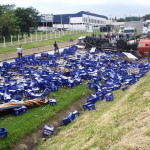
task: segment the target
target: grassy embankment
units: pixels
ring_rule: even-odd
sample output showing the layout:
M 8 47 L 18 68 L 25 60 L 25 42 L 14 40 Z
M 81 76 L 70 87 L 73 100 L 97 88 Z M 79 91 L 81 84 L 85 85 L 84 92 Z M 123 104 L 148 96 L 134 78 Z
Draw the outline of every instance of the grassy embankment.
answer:
M 149 89 L 150 85 L 150 72 L 148 75 L 140 79 L 140 81 L 134 85 L 133 85 L 127 90 L 123 92 L 120 90 L 114 92 L 114 101 L 110 102 L 101 101 L 96 103 L 96 111 L 87 111 L 82 115 L 77 118 L 74 122 L 67 126 L 62 127 L 61 132 L 56 136 L 50 138 L 46 143 L 42 143 L 38 150 L 42 150 L 88 150 L 92 149 L 97 150 L 106 150 L 110 149 L 115 150 L 150 150 L 150 93 Z
M 8 134 L 6 138 L 2 139 L 0 139 L 0 150 L 4 149 L 7 150 L 12 148 L 13 147 L 22 139 L 27 135 L 28 135 L 32 134 L 35 130 L 41 128 L 39 127 L 43 127 L 46 122 L 47 121 L 51 120 L 55 115 L 64 110 L 74 102 L 78 100 L 83 97 L 87 96 L 90 92 L 90 90 L 86 88 L 86 86 L 85 84 L 81 85 L 83 84 L 70 88 L 60 88 L 59 91 L 50 93 L 50 98 L 54 98 L 57 100 L 57 104 L 56 106 L 44 105 L 37 107 L 28 109 L 27 113 L 16 117 L 11 114 L 7 115 L 1 115 L 0 118 L 0 127 L 4 127 L 8 130 Z

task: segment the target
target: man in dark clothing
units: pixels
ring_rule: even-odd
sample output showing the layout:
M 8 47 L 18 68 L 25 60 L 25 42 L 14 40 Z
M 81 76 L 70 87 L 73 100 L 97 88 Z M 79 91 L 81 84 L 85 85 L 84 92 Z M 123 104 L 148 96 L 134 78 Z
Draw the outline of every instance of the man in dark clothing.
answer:
M 101 33 L 99 33 L 99 37 L 101 40 L 102 35 L 101 37 Z
M 54 45 L 55 54 L 57 49 L 59 54 L 59 50 L 57 42 L 55 40 Z

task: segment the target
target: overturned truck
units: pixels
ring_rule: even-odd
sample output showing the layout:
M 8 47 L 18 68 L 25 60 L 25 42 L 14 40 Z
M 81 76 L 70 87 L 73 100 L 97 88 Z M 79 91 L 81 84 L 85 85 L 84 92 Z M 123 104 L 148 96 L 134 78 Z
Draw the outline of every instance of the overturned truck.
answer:
M 112 50 L 117 49 L 119 51 L 130 51 L 128 50 L 132 49 L 136 50 L 137 48 L 138 42 L 136 40 L 132 40 L 128 41 L 127 39 L 123 38 L 120 39 L 116 41 L 112 42 L 109 41 L 109 38 L 104 38 L 92 36 L 86 36 L 84 40 L 85 48 L 88 49 L 94 47 L 96 47 L 98 49 L 108 49 Z
M 86 36 L 84 40 L 85 46 L 86 49 L 90 48 L 95 47 L 98 49 L 102 48 L 111 47 L 111 43 L 110 45 L 109 40 L 108 38 L 103 38 L 91 36 Z
M 129 41 L 126 39 L 119 39 L 116 44 L 116 47 L 119 49 L 126 50 L 127 51 L 131 49 L 136 50 L 137 50 L 138 43 L 137 40 L 129 40 Z

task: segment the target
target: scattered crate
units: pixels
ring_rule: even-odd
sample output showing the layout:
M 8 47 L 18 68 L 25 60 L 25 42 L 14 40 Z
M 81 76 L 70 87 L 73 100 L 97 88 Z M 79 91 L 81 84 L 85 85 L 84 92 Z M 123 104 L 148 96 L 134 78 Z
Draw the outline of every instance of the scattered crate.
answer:
M 106 101 L 112 101 L 113 99 L 113 93 L 109 93 L 105 95 Z
M 8 132 L 6 128 L 0 128 L 0 138 L 3 138 L 7 136 L 7 132 Z
M 26 106 L 22 106 L 18 108 L 13 108 L 13 112 L 14 116 L 17 116 L 23 114 L 27 112 L 27 107 Z
M 47 136 L 52 135 L 54 131 L 54 127 L 49 125 L 45 125 L 43 130 L 43 134 Z
M 51 106 L 57 105 L 56 104 L 56 100 L 54 99 L 49 99 L 48 101 Z
M 87 103 L 83 104 L 84 111 L 85 110 L 91 110 L 89 111 L 94 110 L 97 108 L 95 108 L 95 104 Z
M 64 125 L 67 125 L 71 123 L 72 121 L 73 123 L 73 120 L 79 116 L 79 114 L 77 110 L 74 111 L 69 113 L 70 114 L 66 116 L 62 121 Z

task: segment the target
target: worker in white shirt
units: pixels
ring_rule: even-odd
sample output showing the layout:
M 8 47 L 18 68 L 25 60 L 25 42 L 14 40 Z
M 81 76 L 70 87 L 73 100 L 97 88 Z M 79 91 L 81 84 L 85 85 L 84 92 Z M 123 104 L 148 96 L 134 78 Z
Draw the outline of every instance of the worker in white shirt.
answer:
M 19 47 L 17 49 L 18 57 L 21 58 L 22 58 L 22 48 L 20 44 Z

